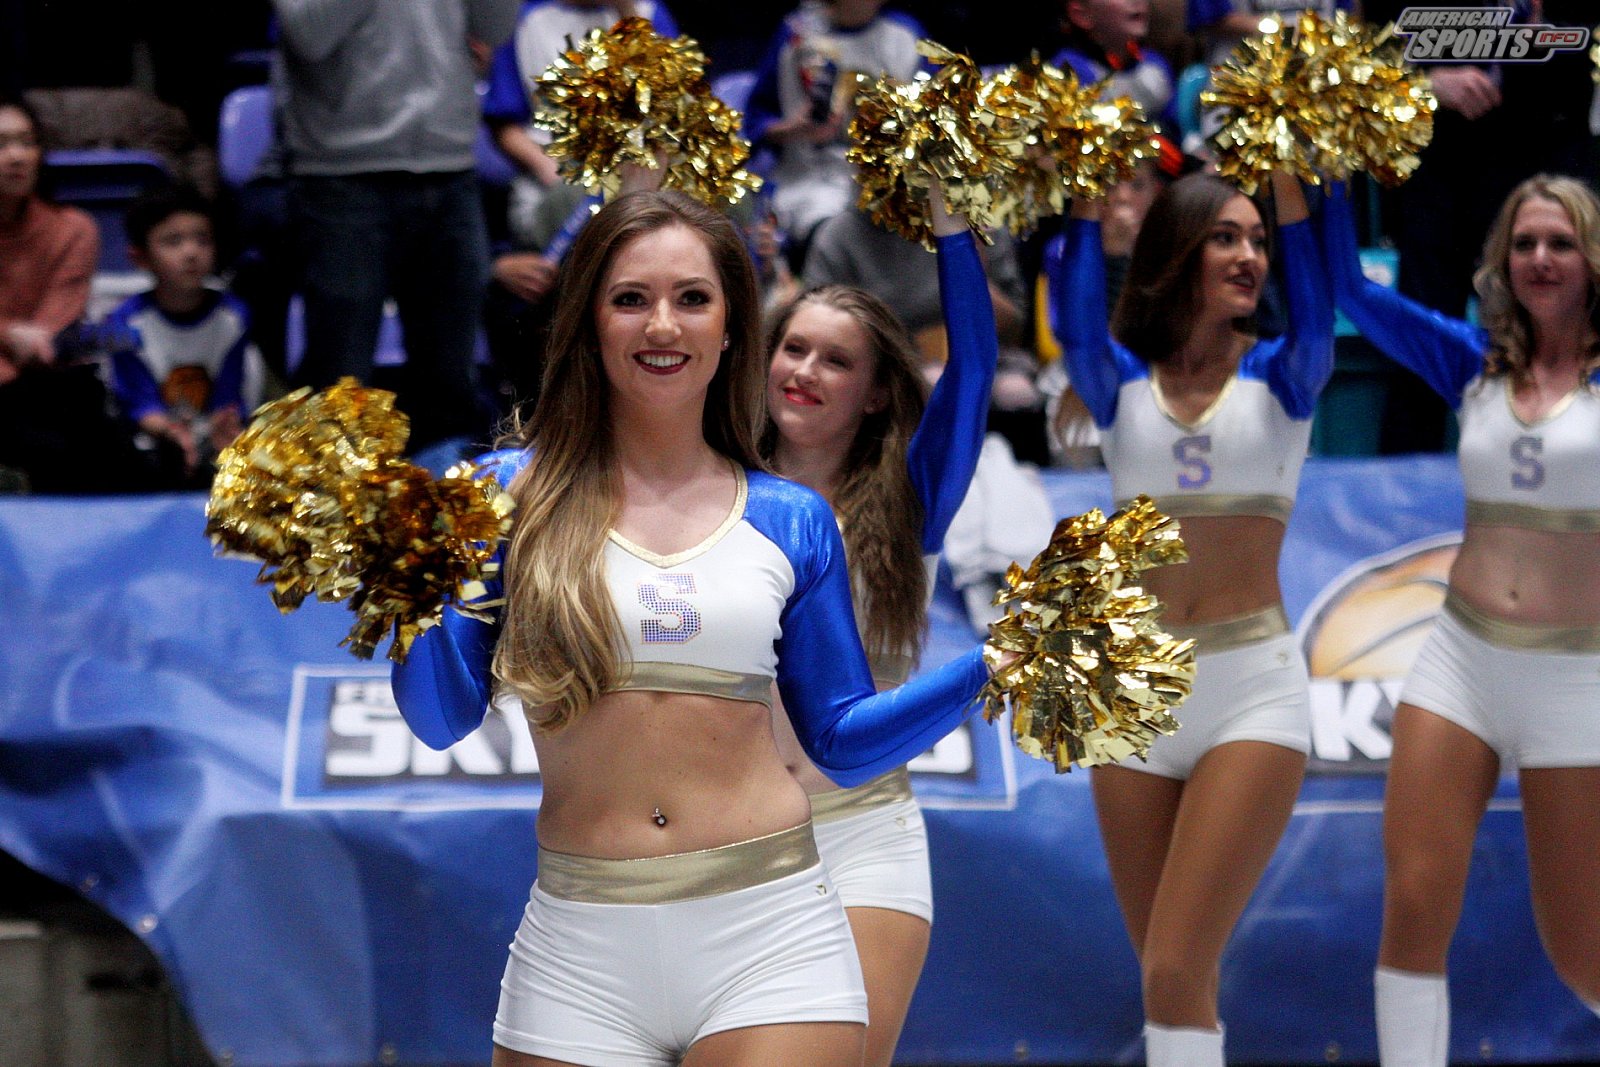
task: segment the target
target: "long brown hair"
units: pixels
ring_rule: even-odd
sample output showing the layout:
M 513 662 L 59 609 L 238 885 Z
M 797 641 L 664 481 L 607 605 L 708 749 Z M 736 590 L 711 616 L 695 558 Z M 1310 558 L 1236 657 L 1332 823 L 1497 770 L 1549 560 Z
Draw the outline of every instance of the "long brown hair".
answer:
M 1189 338 L 1201 310 L 1200 266 L 1203 249 L 1224 206 L 1241 191 L 1214 175 L 1197 171 L 1174 182 L 1159 193 L 1140 226 L 1112 323 L 1112 334 L 1146 363 L 1159 363 L 1173 356 Z M 1235 327 L 1246 333 L 1255 333 L 1253 316 L 1235 320 Z
M 600 211 L 582 230 L 561 267 L 541 391 L 531 419 L 514 431 L 513 442 L 534 449 L 532 460 L 510 486 L 517 505 L 504 571 L 506 599 L 493 673 L 521 698 L 535 727 L 552 731 L 571 723 L 621 680 L 625 656 L 620 624 L 605 580 L 604 545 L 620 509 L 620 488 L 611 433 L 608 384 L 601 361 L 595 318 L 598 291 L 618 250 L 636 238 L 677 224 L 698 233 L 712 256 L 725 297 L 728 344 L 708 389 L 702 424 L 705 442 L 742 466 L 762 466 L 756 445 L 766 374 L 759 345 L 759 301 L 753 268 L 734 225 L 721 213 L 673 191 L 620 196 Z
M 915 347 L 899 318 L 881 299 L 866 291 L 845 285 L 828 285 L 809 290 L 779 310 L 767 328 L 768 362 L 776 353 L 796 312 L 809 302 L 847 313 L 860 324 L 869 339 L 875 385 L 884 390 L 888 399 L 882 410 L 865 414 L 847 453 L 842 480 L 834 494 L 833 506 L 839 516 L 853 585 L 858 595 L 862 642 L 869 654 L 916 655 L 926 626 L 927 576 L 922 562 L 921 532 L 924 515 L 907 467 L 907 450 L 924 411 L 923 383 Z M 761 453 L 770 461 L 777 448 L 779 429 L 768 414 L 760 440 Z
M 1509 375 L 1515 385 L 1524 383 L 1529 372 L 1533 343 L 1533 322 L 1512 291 L 1509 275 L 1509 260 L 1516 214 L 1525 203 L 1536 198 L 1551 201 L 1564 208 L 1576 231 L 1578 243 L 1590 270 L 1587 322 L 1591 335 L 1583 375 L 1585 382 L 1600 368 L 1600 243 L 1600 200 L 1585 183 L 1571 177 L 1541 174 L 1521 182 L 1506 199 L 1486 238 L 1481 265 L 1474 275 L 1474 286 L 1480 298 L 1480 322 L 1491 338 L 1486 358 L 1486 373 L 1490 376 Z

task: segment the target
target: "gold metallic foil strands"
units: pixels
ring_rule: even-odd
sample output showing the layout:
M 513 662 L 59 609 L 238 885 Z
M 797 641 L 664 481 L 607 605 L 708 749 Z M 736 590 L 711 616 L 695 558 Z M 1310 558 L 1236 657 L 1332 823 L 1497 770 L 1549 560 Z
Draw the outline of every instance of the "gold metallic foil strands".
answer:
M 1035 135 L 1042 166 L 1024 169 L 1029 178 L 1024 202 L 1039 205 L 1039 216 L 1063 213 L 1070 197 L 1103 197 L 1111 186 L 1134 177 L 1139 160 L 1159 157 L 1160 145 L 1139 104 L 1124 96 L 1102 101 L 1104 83 L 1081 85 L 1072 70 L 1063 71 L 1036 58 L 995 78 L 1009 80 L 1015 91 L 1036 100 L 1039 112 Z
M 1403 181 L 1418 165 L 1418 154 L 1431 139 L 1435 101 L 1424 75 L 1404 62 L 1388 31 L 1377 34 L 1340 12 L 1331 20 L 1308 10 L 1272 32 L 1243 40 L 1227 63 L 1212 69 L 1211 88 L 1200 94 L 1203 106 L 1227 108 L 1229 119 L 1212 138 L 1220 174 L 1251 194 L 1268 172 L 1281 171 L 1315 184 L 1323 173 L 1340 178 L 1365 170 L 1389 185 Z
M 580 45 L 560 53 L 553 65 L 535 80 L 535 123 L 553 133 L 546 151 L 557 160 L 565 179 L 611 198 L 621 190 L 621 167 L 627 163 L 656 169 L 658 150 L 667 156 L 663 187 L 677 189 L 705 202 L 736 202 L 763 183 L 744 168 L 750 145 L 739 133 L 741 114 L 712 95 L 705 73 L 707 59 L 691 37 L 663 38 L 643 19 L 629 16 L 608 30 L 593 29 Z
M 941 66 L 932 76 L 920 72 L 910 83 L 857 75 L 847 159 L 858 167 L 859 205 L 879 225 L 932 249 L 933 237 L 927 202 L 929 186 L 938 181 L 950 209 L 964 214 L 979 234 L 1017 212 L 1006 202 L 1018 183 L 1017 171 L 1029 131 L 1015 121 L 1002 121 L 982 95 L 984 80 L 971 58 L 922 40 L 917 51 Z
M 348 378 L 318 394 L 304 388 L 259 409 L 250 426 L 219 457 L 207 511 L 206 532 L 219 547 L 263 561 L 257 581 L 272 585 L 272 601 L 284 614 L 297 609 L 308 595 L 323 601 L 347 601 L 357 618 L 344 642 L 359 657 L 368 659 L 384 636 L 393 631 L 390 659 L 403 660 L 415 636 L 440 620 L 446 599 L 457 599 L 459 609 L 478 618 L 492 604 L 467 602 L 483 596 L 483 581 L 493 573 L 492 556 L 510 524 L 511 499 L 492 478 L 453 468 L 442 480 L 400 458 L 408 433 L 408 419 L 393 408 L 393 394 L 363 387 Z
M 1059 523 L 1047 548 L 1025 569 L 1013 564 L 994 603 L 1011 605 L 1002 619 L 992 625 L 984 656 L 993 673 L 980 696 L 989 721 L 1010 708 L 1015 741 L 1023 753 L 1053 762 L 1058 772 L 1146 756 L 1154 739 L 1179 728 L 1171 712 L 1188 697 L 1194 678 L 1194 641 L 1174 639 L 1159 626 L 1160 604 L 1136 582 L 1145 569 L 1188 559 L 1176 521 L 1158 512 L 1150 498 L 1141 496 L 1107 519 L 1099 509 Z

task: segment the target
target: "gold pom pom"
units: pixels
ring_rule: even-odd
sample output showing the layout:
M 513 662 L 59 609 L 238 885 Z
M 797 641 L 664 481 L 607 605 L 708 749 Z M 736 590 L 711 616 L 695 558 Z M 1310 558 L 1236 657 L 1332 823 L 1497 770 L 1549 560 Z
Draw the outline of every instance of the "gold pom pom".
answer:
M 1201 104 L 1230 109 L 1229 121 L 1212 137 L 1220 173 L 1251 194 L 1269 171 L 1283 171 L 1315 185 L 1321 173 L 1342 179 L 1357 171 L 1369 172 L 1389 185 L 1403 181 L 1418 166 L 1418 154 L 1432 139 L 1432 117 L 1437 105 L 1424 75 L 1404 61 L 1388 30 L 1378 34 L 1340 12 L 1332 20 L 1305 10 L 1292 23 L 1243 41 L 1227 63 L 1212 70 L 1211 88 L 1201 94 Z
M 1012 605 L 1002 619 L 991 626 L 985 657 L 993 673 L 981 695 L 985 717 L 991 721 L 1009 707 L 1018 748 L 1030 756 L 1053 761 L 1058 772 L 1146 756 L 1156 735 L 1173 733 L 1179 726 L 1170 713 L 1189 696 L 1194 676 L 1194 640 L 1178 640 L 1159 628 L 1160 604 L 1136 583 L 1143 570 L 1188 559 L 1176 521 L 1158 512 L 1150 498 L 1141 496 L 1107 519 L 1099 509 L 1059 523 L 1047 548 L 1024 570 L 1013 563 L 994 602 Z
M 930 185 L 940 183 L 950 209 L 965 214 L 977 232 L 1006 222 L 1007 204 L 1019 180 L 1018 167 L 1027 146 L 1031 125 L 1015 109 L 1031 107 L 1027 102 L 984 94 L 984 80 L 971 58 L 922 40 L 917 51 L 940 65 L 935 75 L 920 73 L 909 83 L 857 74 L 847 159 L 858 167 L 859 205 L 877 224 L 932 249 L 932 225 L 926 206 Z
M 1037 216 L 1064 213 L 1069 197 L 1103 197 L 1112 185 L 1132 179 L 1140 160 L 1159 156 L 1160 145 L 1139 104 L 1126 97 L 1101 100 L 1106 84 L 1081 85 L 1075 74 L 1039 61 L 1036 55 L 1030 62 L 996 76 L 995 81 L 1008 81 L 1011 90 L 1036 102 L 1037 114 L 1035 140 L 1046 165 L 1027 169 L 1029 180 L 1024 202 L 1038 207 Z
M 620 19 L 610 31 L 593 29 L 580 46 L 564 51 L 535 82 L 535 123 L 554 135 L 546 150 L 556 160 L 565 179 L 611 198 L 621 190 L 620 168 L 627 163 L 656 169 L 658 150 L 667 156 L 663 187 L 677 189 L 706 202 L 736 202 L 763 183 L 743 167 L 749 156 L 749 143 L 739 135 L 741 114 L 713 96 L 705 75 L 706 57 L 690 37 L 662 38 L 642 17 Z
M 416 635 L 441 619 L 446 598 L 456 600 L 461 611 L 479 616 L 491 603 L 466 603 L 483 595 L 482 581 L 493 574 L 493 552 L 510 527 L 511 499 L 490 476 L 475 477 L 469 468 L 454 468 L 439 480 L 399 457 L 408 434 L 408 419 L 393 409 L 393 394 L 363 387 L 349 378 L 319 393 L 304 388 L 261 408 L 248 428 L 219 456 L 207 512 L 206 532 L 219 547 L 264 561 L 257 581 L 273 585 L 272 600 L 284 614 L 297 609 L 308 595 L 324 601 L 348 601 L 358 618 L 344 641 L 356 656 L 369 659 L 381 639 L 393 629 L 389 658 L 402 661 Z

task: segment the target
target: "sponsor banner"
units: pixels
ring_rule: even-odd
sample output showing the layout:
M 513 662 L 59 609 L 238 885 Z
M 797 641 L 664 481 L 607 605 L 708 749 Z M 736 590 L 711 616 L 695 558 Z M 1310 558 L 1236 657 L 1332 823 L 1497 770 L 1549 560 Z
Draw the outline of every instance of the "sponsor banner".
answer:
M 395 710 L 384 662 L 361 663 L 337 650 L 350 618 L 340 606 L 312 605 L 280 617 L 248 562 L 215 560 L 202 535 L 202 500 L 188 496 L 106 500 L 0 500 L 0 595 L 9 623 L 0 646 L 0 847 L 100 904 L 150 943 L 182 994 L 214 1056 L 239 1066 L 482 1063 L 506 951 L 533 882 L 539 767 L 516 706 L 496 708 L 482 730 L 443 754 L 414 743 Z M 1242 1062 L 1374 1061 L 1370 982 L 1380 916 L 1382 774 L 1396 689 L 1434 612 L 1461 520 L 1460 480 L 1450 459 L 1310 462 L 1285 543 L 1281 578 L 1287 607 L 1314 673 L 1313 771 L 1282 844 L 1224 959 L 1222 1010 L 1232 1056 Z M 912 781 L 927 810 L 938 913 L 928 964 L 901 1045 L 905 1062 L 962 1064 L 1138 1062 L 1140 978 L 1109 886 L 1087 776 L 1016 756 L 1004 725 L 977 720 L 916 760 Z M 1452 949 L 1455 1058 L 1534 1062 L 1600 1058 L 1600 1024 L 1562 988 L 1541 954 L 1530 911 L 1515 781 L 1502 781 L 1479 838 L 1461 931 Z M 979 638 L 942 581 L 923 665 L 938 665 Z M 1046 487 L 1060 515 L 1110 503 L 1104 476 L 1046 472 Z

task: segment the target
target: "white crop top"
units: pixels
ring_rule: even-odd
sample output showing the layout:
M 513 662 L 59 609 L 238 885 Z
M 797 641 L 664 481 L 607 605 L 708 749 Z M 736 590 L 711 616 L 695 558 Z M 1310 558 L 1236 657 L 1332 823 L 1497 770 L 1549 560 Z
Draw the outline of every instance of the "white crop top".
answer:
M 740 469 L 735 503 L 726 521 L 698 545 L 670 556 L 655 555 L 612 530 L 605 548 L 606 576 L 631 665 L 628 676 L 616 689 L 692 693 L 768 703 L 777 663 L 774 641 L 780 630 L 778 621 L 796 582 L 789 560 L 776 545 L 745 521 L 747 481 Z
M 1592 386 L 1578 387 L 1538 421 L 1526 423 L 1513 411 L 1510 378 L 1480 376 L 1463 390 L 1458 415 L 1461 429 L 1458 454 L 1466 490 L 1468 522 L 1564 532 L 1600 532 L 1600 393 Z
M 1155 378 L 1147 372 L 1123 380 L 1118 391 L 1115 420 L 1102 431 L 1101 449 L 1113 481 L 1113 493 L 1120 506 L 1142 492 L 1153 497 L 1163 512 L 1176 516 L 1266 515 L 1287 523 L 1310 440 L 1311 420 L 1291 418 L 1266 382 L 1241 368 L 1194 425 L 1184 424 L 1168 410 Z

